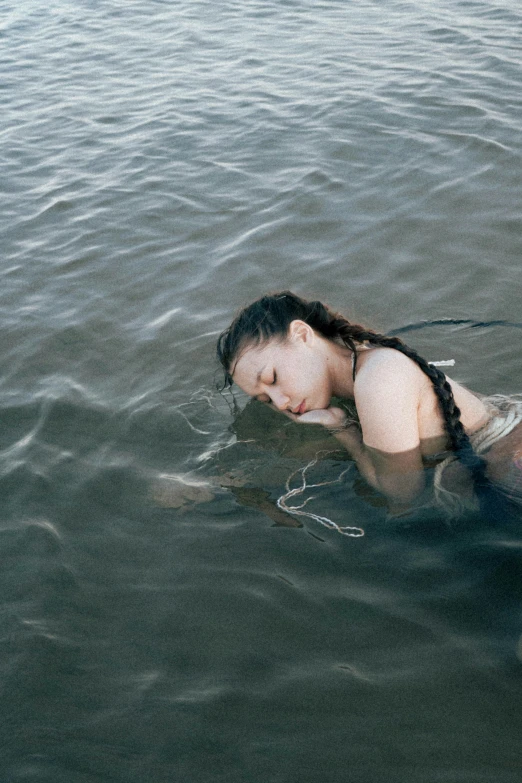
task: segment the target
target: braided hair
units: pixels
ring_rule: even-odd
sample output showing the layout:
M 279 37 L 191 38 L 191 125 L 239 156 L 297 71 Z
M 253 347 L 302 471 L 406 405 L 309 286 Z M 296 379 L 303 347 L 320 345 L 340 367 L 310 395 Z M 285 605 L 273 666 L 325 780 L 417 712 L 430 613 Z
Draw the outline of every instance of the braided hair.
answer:
M 460 418 L 460 410 L 456 404 L 451 386 L 441 370 L 429 363 L 414 350 L 396 337 L 390 337 L 350 322 L 340 314 L 330 311 L 321 301 L 307 301 L 288 291 L 265 296 L 243 309 L 228 328 L 221 333 L 217 346 L 217 355 L 225 373 L 225 387 L 232 384 L 233 366 L 245 348 L 267 342 L 270 338 L 285 341 L 291 321 L 298 319 L 303 321 L 326 339 L 341 341 L 352 351 L 354 356 L 353 375 L 355 380 L 358 344 L 367 343 L 372 346 L 391 348 L 400 352 L 415 362 L 422 371 L 430 380 L 438 400 L 450 446 L 462 464 L 470 471 L 478 499 L 484 498 L 484 488 L 489 484 L 486 474 L 486 462 L 474 450 Z

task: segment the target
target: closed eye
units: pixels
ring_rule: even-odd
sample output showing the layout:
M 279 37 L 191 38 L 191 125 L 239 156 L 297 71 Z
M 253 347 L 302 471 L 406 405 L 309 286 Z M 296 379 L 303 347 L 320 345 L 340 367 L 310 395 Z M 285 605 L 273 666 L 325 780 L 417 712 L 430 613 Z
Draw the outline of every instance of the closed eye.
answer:
M 254 399 L 261 402 L 270 402 L 270 396 L 266 394 L 255 395 Z M 275 385 L 277 382 L 277 374 L 275 370 L 273 372 L 273 376 L 272 380 L 268 381 L 262 381 L 267 385 Z

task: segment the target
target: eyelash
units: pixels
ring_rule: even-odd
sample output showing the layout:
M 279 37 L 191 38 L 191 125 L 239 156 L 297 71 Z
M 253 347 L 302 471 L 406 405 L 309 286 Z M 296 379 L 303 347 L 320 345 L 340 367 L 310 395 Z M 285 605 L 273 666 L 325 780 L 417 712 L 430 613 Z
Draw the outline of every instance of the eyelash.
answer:
M 274 371 L 273 375 L 273 379 L 270 383 L 269 385 L 275 385 L 277 381 L 277 373 Z M 255 397 L 255 399 L 260 399 L 257 397 Z

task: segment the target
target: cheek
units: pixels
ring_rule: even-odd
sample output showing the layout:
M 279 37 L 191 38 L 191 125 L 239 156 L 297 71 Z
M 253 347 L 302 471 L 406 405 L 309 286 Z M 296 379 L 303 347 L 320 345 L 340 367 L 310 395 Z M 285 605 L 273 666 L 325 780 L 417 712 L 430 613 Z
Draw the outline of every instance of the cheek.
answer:
M 322 407 L 329 403 L 330 397 L 328 378 L 320 361 L 309 361 L 301 363 L 299 370 L 299 386 L 303 396 L 307 397 L 313 405 Z
M 313 362 L 311 362 L 308 368 L 308 374 L 310 382 L 311 382 L 318 387 L 324 388 L 328 382 L 328 377 L 323 363 L 317 359 Z

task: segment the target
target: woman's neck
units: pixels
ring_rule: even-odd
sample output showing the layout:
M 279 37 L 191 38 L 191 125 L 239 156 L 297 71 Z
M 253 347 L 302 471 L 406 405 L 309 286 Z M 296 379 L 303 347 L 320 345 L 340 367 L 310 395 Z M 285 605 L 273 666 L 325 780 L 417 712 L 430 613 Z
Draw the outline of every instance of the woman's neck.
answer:
M 353 398 L 354 394 L 353 369 L 353 353 L 348 347 L 340 345 L 329 340 L 324 340 L 327 360 L 333 394 L 334 396 L 343 398 Z

